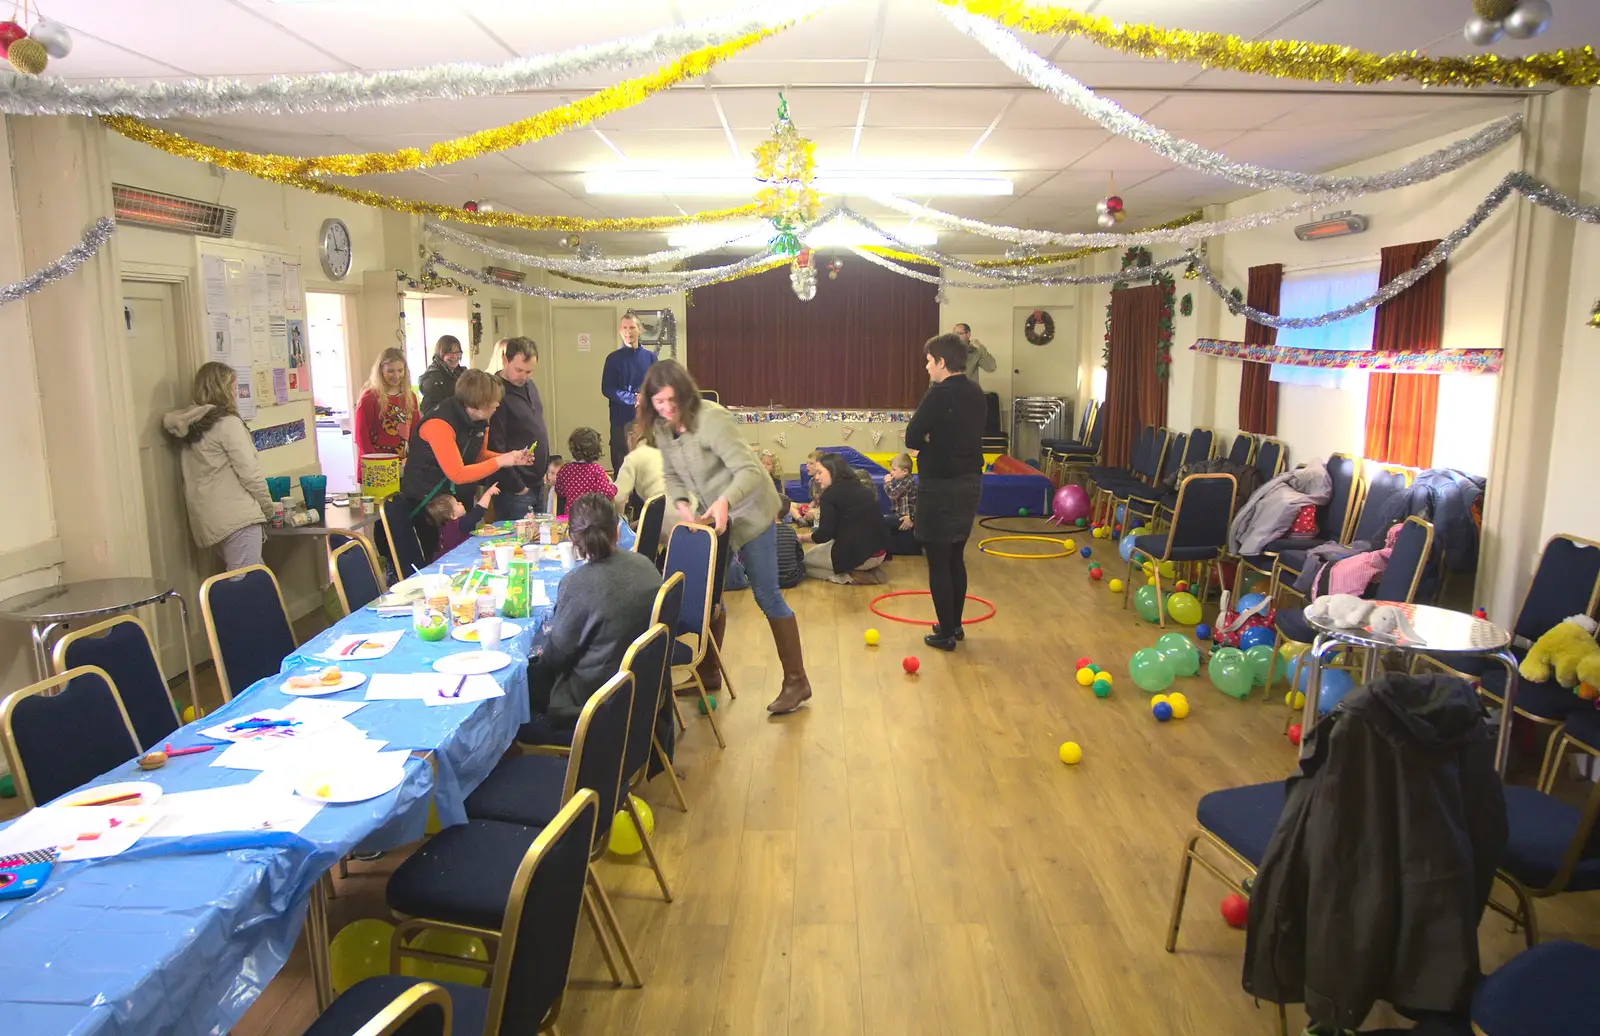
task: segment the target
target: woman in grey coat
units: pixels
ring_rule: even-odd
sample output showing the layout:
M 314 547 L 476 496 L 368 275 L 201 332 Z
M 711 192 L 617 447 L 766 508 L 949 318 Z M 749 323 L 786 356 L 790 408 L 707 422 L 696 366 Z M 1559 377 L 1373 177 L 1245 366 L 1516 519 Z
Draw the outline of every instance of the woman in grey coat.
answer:
M 645 442 L 660 449 L 667 495 L 683 523 L 701 522 L 713 526 L 719 537 L 721 555 L 740 550 L 753 595 L 769 623 L 783 670 L 782 688 L 767 710 L 778 715 L 796 710 L 813 695 L 804 666 L 797 621 L 780 590 L 775 528 L 780 501 L 769 476 L 740 433 L 733 416 L 717 404 L 702 400 L 699 387 L 684 367 L 669 359 L 651 365 L 639 393 L 638 425 Z M 697 499 L 705 510 L 697 516 L 690 502 Z M 720 644 L 721 630 L 714 623 L 713 632 Z

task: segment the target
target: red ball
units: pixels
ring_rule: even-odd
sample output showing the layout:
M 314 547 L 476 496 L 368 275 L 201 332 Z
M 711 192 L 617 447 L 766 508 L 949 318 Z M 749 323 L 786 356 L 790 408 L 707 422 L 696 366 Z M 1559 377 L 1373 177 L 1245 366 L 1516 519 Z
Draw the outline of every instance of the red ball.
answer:
M 1121 524 L 1114 526 L 1114 533 L 1120 536 L 1123 530 Z
M 1290 726 L 1287 732 L 1287 736 L 1291 743 L 1297 746 L 1301 744 L 1302 736 L 1302 725 L 1297 723 Z
M 906 673 L 911 674 L 915 674 L 920 669 L 920 660 L 915 656 L 907 656 L 902 660 L 902 665 Z
M 469 200 L 463 204 L 462 208 L 467 212 L 472 213 L 477 213 L 479 210 L 479 205 L 477 201 Z
M 1184 581 L 1179 581 L 1176 585 L 1176 592 L 1183 592 L 1188 590 L 1188 583 Z
M 1087 656 L 1083 656 L 1078 659 L 1074 667 L 1075 670 L 1078 669 L 1086 668 L 1092 664 L 1092 659 Z
M 1096 581 L 1100 581 L 1103 577 L 1103 570 L 1097 567 L 1090 570 L 1089 573 L 1091 580 Z
M 22 26 L 13 21 L 0 22 L 0 58 L 7 56 L 10 44 L 26 37 L 26 31 Z
M 1242 929 L 1246 927 L 1248 922 L 1249 902 L 1246 898 L 1237 894 L 1230 894 L 1222 900 L 1220 907 L 1221 914 L 1227 924 L 1236 929 Z
M 1123 211 L 1124 207 L 1124 203 L 1120 196 L 1112 195 L 1105 199 L 1107 211 L 1113 214 Z

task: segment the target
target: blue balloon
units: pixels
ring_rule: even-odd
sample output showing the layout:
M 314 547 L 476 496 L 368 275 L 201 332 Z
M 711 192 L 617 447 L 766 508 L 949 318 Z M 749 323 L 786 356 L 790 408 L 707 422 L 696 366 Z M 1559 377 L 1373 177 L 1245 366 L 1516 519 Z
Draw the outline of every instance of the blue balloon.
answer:
M 1120 541 L 1119 550 L 1120 555 L 1124 561 L 1128 561 L 1132 558 L 1135 548 L 1134 543 L 1136 538 L 1133 534 L 1128 534 Z
M 1339 669 L 1324 669 L 1321 674 L 1321 684 L 1318 703 L 1319 715 L 1324 715 L 1332 711 L 1354 687 L 1354 680 L 1347 671 Z
M 1243 613 L 1251 610 L 1266 601 L 1265 595 L 1257 592 L 1243 595 L 1237 603 L 1236 608 L 1239 613 Z
M 1120 504 L 1116 506 L 1115 515 L 1115 519 L 1118 523 L 1124 521 L 1126 514 L 1126 505 Z
M 1091 547 L 1086 546 L 1081 548 L 1079 552 L 1081 557 L 1086 558 L 1092 557 L 1093 552 Z
M 1211 639 L 1212 635 L 1212 630 L 1208 624 L 1201 623 L 1195 627 L 1195 635 L 1198 640 L 1205 641 Z
M 1242 651 L 1258 645 L 1263 645 L 1271 646 L 1275 644 L 1275 632 L 1271 628 L 1258 626 L 1248 628 L 1241 633 L 1239 646 Z

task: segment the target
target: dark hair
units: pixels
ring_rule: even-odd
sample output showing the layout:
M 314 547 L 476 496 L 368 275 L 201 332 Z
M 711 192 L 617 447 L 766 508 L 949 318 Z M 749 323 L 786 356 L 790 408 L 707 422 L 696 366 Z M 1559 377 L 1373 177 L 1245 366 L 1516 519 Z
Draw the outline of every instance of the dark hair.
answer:
M 587 493 L 568 504 L 569 537 L 578 555 L 588 561 L 602 560 L 614 554 L 618 535 L 617 514 L 612 501 L 600 493 Z
M 929 339 L 925 344 L 924 349 L 926 355 L 941 360 L 948 371 L 952 373 L 960 373 L 964 371 L 967 357 L 967 347 L 954 333 L 940 335 Z
M 579 427 L 570 434 L 568 444 L 573 459 L 578 462 L 597 462 L 602 454 L 602 440 L 599 432 L 592 428 Z
M 964 330 L 970 334 L 971 329 L 969 324 L 962 322 L 957 322 L 953 327 L 952 332 L 957 334 L 956 329 Z
M 453 518 L 455 498 L 449 494 L 439 493 L 434 496 L 425 507 L 424 512 L 428 518 L 434 525 L 443 526 Z
M 441 359 L 446 355 L 452 353 L 459 353 L 463 351 L 459 339 L 452 335 L 443 335 L 436 342 L 433 359 Z
M 847 484 L 858 479 L 855 469 L 849 464 L 840 453 L 825 453 L 819 458 L 817 463 L 829 472 L 832 485 Z
M 653 407 L 653 397 L 667 387 L 673 388 L 680 421 L 686 430 L 693 431 L 697 429 L 699 412 L 703 403 L 699 387 L 690 374 L 681 364 L 671 359 L 657 361 L 648 369 L 638 394 L 637 419 L 641 434 L 641 441 L 656 447 L 655 429 L 659 416 Z
M 519 336 L 505 339 L 503 362 L 508 362 L 516 357 L 526 356 L 538 361 L 539 356 L 537 344 L 531 338 Z
M 557 454 L 550 454 L 547 459 L 547 466 L 558 466 L 566 464 L 564 456 Z

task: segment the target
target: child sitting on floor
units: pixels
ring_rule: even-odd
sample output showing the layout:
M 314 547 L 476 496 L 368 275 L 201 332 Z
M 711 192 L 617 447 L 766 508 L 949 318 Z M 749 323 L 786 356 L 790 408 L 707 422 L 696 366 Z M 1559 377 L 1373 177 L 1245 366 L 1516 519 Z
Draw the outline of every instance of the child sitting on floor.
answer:
M 475 506 L 469 510 L 453 495 L 441 492 L 435 495 L 426 505 L 425 512 L 430 521 L 439 528 L 437 552 L 428 560 L 431 564 L 466 540 L 484 517 L 492 500 L 499 492 L 499 485 L 491 484 L 478 498 Z
M 891 514 L 884 518 L 890 537 L 891 553 L 895 555 L 916 555 L 922 552 L 913 532 L 918 490 L 916 477 L 912 472 L 912 459 L 909 454 L 902 452 L 894 457 L 884 483 L 884 488 L 891 505 Z
M 573 459 L 562 467 L 556 481 L 556 489 L 560 497 L 569 503 L 588 493 L 598 493 L 614 501 L 618 489 L 598 462 L 602 454 L 602 440 L 599 432 L 585 426 L 574 430 L 569 437 L 568 446 Z
M 553 515 L 566 514 L 565 504 L 556 489 L 557 478 L 565 462 L 561 455 L 552 454 L 549 458 L 548 465 L 544 480 L 546 488 L 545 501 L 541 513 Z

